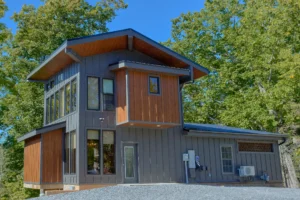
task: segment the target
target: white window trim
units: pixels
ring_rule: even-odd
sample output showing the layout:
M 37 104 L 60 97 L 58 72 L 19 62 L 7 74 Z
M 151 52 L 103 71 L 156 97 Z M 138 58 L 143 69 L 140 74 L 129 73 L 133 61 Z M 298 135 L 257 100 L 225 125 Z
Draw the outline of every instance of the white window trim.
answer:
M 220 145 L 220 150 L 221 162 L 222 170 L 222 174 L 234 174 L 234 164 L 233 149 L 233 145 L 229 144 L 222 144 L 224 145 Z M 222 151 L 222 147 L 230 147 L 231 149 L 231 155 L 232 159 L 231 157 L 232 165 L 232 172 L 224 172 L 223 169 L 223 162 Z

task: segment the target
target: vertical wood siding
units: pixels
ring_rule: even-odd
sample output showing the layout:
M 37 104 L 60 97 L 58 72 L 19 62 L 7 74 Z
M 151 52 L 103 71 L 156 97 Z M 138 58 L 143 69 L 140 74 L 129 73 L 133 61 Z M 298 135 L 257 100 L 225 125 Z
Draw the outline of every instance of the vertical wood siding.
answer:
M 24 182 L 29 183 L 39 183 L 40 181 L 40 167 L 41 147 L 41 142 L 40 135 L 39 135 L 32 138 L 25 140 L 24 153 Z
M 117 71 L 115 75 L 116 91 L 116 109 L 117 123 L 127 122 L 128 111 L 126 101 L 126 71 L 124 70 L 119 70 L 121 71 Z
M 130 120 L 136 121 L 151 122 L 176 123 L 180 123 L 179 103 L 178 86 L 178 77 L 164 74 L 157 74 L 160 78 L 160 85 L 161 95 L 153 95 L 149 94 L 148 87 L 148 76 L 153 74 L 149 73 L 129 70 L 129 106 Z
M 58 183 L 62 182 L 62 172 L 63 164 L 62 166 L 63 156 L 62 158 L 63 152 L 62 146 L 63 144 L 63 138 L 62 129 L 61 129 L 46 133 L 42 135 L 42 183 Z

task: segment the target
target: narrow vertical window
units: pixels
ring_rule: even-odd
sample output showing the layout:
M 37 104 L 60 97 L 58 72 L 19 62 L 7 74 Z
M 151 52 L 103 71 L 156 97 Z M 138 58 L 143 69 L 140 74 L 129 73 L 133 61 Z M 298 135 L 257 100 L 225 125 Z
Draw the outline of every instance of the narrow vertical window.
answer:
M 51 103 L 50 107 L 51 105 L 50 116 L 50 122 L 53 122 L 54 120 L 55 112 L 54 114 L 55 108 L 54 96 L 53 94 L 50 98 L 50 105 Z
M 76 131 L 72 131 L 70 137 L 71 135 L 71 140 L 70 151 L 71 149 L 70 156 L 71 157 L 70 161 L 71 165 L 70 163 L 70 169 L 71 167 L 70 172 L 71 174 L 75 174 L 76 172 Z
M 114 131 L 103 131 L 103 174 L 115 174 L 115 135 Z
M 59 111 L 60 113 L 60 117 L 63 117 L 64 115 L 64 111 L 65 107 L 64 104 L 65 106 L 64 92 L 64 88 L 63 88 L 61 89 L 60 90 L 60 96 L 59 94 L 60 98 L 60 107 Z
M 71 108 L 71 112 L 75 111 L 76 109 L 76 105 L 77 101 L 76 103 L 77 97 L 77 83 L 76 79 L 72 81 L 71 84 L 72 91 L 71 92 L 71 103 L 72 101 L 71 105 L 72 103 Z
M 95 77 L 88 77 L 88 89 L 87 93 L 88 97 L 88 106 L 87 106 L 89 110 L 100 110 L 99 97 L 99 78 Z
M 59 92 L 58 90 L 55 94 L 55 120 L 59 119 L 60 115 L 59 117 L 59 111 L 60 101 Z
M 87 173 L 90 174 L 99 174 L 100 172 L 100 157 L 99 138 L 100 138 L 98 130 L 87 130 Z
M 160 85 L 159 77 L 149 76 L 149 93 L 152 94 L 160 94 L 160 87 L 159 83 Z
M 50 100 L 48 97 L 46 100 L 46 124 L 50 123 Z
M 112 79 L 103 79 L 103 110 L 108 111 L 110 111 L 114 110 L 115 107 L 114 102 L 114 84 Z
M 70 161 L 69 163 L 70 159 L 70 135 L 69 133 L 65 133 L 65 156 L 64 171 L 65 174 L 69 174 L 70 172 L 69 168 L 70 166 Z
M 232 147 L 230 146 L 221 146 L 221 153 L 222 165 L 222 169 L 223 173 L 233 173 L 233 164 L 232 151 Z
M 68 83 L 65 88 L 65 98 L 66 102 L 65 109 L 65 113 L 66 115 L 70 113 L 71 99 L 71 90 L 70 83 Z

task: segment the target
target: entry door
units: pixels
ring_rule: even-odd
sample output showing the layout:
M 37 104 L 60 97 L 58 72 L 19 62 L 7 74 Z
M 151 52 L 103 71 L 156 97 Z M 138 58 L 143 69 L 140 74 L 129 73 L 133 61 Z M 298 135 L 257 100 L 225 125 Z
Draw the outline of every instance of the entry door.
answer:
M 123 157 L 124 175 L 124 183 L 138 183 L 138 168 L 137 146 L 136 144 L 124 144 L 123 147 L 123 153 L 124 153 Z

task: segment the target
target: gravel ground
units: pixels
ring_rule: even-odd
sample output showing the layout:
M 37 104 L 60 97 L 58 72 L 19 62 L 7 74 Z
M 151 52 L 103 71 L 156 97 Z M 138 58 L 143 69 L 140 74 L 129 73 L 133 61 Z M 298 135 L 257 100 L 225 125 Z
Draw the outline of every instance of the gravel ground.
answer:
M 121 185 L 103 188 L 67 193 L 44 197 L 37 198 L 34 200 L 95 200 L 154 200 L 163 200 L 167 199 L 186 200 L 206 199 L 213 200 L 227 200 L 231 199 L 240 200 L 252 200 L 256 199 L 261 200 L 271 200 L 300 199 L 300 189 L 279 188 L 261 187 L 230 187 L 214 186 L 196 185 L 174 184 L 163 184 L 161 185 L 138 185 L 131 186 Z

